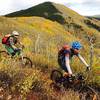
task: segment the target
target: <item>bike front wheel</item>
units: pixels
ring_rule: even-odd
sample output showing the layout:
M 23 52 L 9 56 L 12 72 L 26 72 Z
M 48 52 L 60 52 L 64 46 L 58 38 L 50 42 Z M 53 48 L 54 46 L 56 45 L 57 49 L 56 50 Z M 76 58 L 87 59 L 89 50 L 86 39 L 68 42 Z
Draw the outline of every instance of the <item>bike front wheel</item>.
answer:
M 95 91 L 96 90 L 89 86 L 85 86 L 81 88 L 79 92 L 80 94 L 80 100 L 99 100 L 98 97 L 98 93 Z
M 24 58 L 19 58 L 20 64 L 22 67 L 32 68 L 32 60 L 31 62 L 30 58 L 26 57 L 22 57 Z

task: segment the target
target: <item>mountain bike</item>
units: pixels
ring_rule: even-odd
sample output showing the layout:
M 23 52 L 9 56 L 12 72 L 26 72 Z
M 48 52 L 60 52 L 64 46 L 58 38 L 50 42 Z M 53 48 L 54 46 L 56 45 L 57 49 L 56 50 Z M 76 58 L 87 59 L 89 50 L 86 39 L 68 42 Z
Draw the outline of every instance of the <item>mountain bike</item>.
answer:
M 24 56 L 23 52 L 23 48 L 20 48 L 20 54 L 18 56 L 17 62 L 18 62 L 20 66 L 25 67 L 32 68 L 32 63 L 31 59 L 25 56 Z M 16 54 L 13 56 L 6 51 L 0 51 L 0 61 L 4 60 L 2 59 L 4 58 L 8 59 L 6 58 L 12 58 L 12 59 L 16 58 L 16 55 L 18 54 Z
M 86 85 L 85 78 L 82 73 L 79 73 L 74 76 L 73 75 L 70 82 L 70 77 L 68 76 L 64 77 L 66 76 L 62 76 L 64 75 L 58 70 L 53 70 L 51 73 L 50 77 L 53 82 L 51 86 L 52 86 L 52 88 L 60 89 L 60 88 L 64 87 L 66 89 L 71 89 L 75 91 L 78 91 L 80 99 L 81 100 L 99 100 L 98 94 L 94 88 L 91 87 L 93 86 L 91 86 L 87 84 Z

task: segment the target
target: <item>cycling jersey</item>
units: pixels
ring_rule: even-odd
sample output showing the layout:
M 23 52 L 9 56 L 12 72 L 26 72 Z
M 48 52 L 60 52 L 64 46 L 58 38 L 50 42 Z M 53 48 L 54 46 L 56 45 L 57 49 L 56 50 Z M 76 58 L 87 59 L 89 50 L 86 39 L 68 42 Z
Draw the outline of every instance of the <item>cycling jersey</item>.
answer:
M 72 74 L 72 70 L 71 69 L 69 60 L 74 56 L 77 56 L 85 65 L 87 68 L 89 66 L 83 58 L 79 53 L 79 51 L 75 49 L 71 48 L 69 49 L 65 50 L 67 49 L 61 49 L 58 53 L 58 63 L 60 66 L 64 71 L 70 73 L 68 74 Z
M 6 44 L 4 44 L 5 47 L 8 53 L 12 55 L 12 56 L 16 54 L 16 50 L 19 51 L 17 50 L 18 48 L 14 45 L 17 44 L 18 41 L 16 37 L 12 35 L 9 35 L 9 37 Z M 18 52 L 18 54 L 19 54 L 19 53 Z

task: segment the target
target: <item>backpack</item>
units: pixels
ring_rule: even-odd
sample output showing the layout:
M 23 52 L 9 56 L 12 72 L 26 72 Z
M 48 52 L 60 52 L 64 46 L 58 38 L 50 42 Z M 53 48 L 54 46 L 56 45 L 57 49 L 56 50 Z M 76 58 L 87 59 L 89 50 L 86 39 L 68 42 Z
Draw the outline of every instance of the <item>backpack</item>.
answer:
M 63 47 L 63 48 L 58 51 L 58 61 L 59 65 L 64 65 L 65 63 L 65 56 L 66 52 L 70 53 L 70 49 L 68 49 L 68 50 Z
M 61 65 L 65 63 L 65 58 L 64 49 L 61 49 L 58 53 L 58 61 L 59 65 Z
M 8 44 L 8 40 L 10 36 L 6 36 L 8 35 L 4 36 L 2 40 L 2 44 Z

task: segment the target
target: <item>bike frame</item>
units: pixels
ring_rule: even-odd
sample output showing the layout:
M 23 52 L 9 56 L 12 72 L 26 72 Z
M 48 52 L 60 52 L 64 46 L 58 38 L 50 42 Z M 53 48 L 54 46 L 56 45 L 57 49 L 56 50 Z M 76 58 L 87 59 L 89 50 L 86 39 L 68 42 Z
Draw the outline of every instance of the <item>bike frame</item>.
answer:
M 23 49 L 21 49 L 21 51 L 20 55 L 23 61 L 23 56 L 24 58 L 23 53 Z
M 21 50 L 20 56 L 23 64 L 24 64 L 24 59 L 23 48 L 20 48 Z

